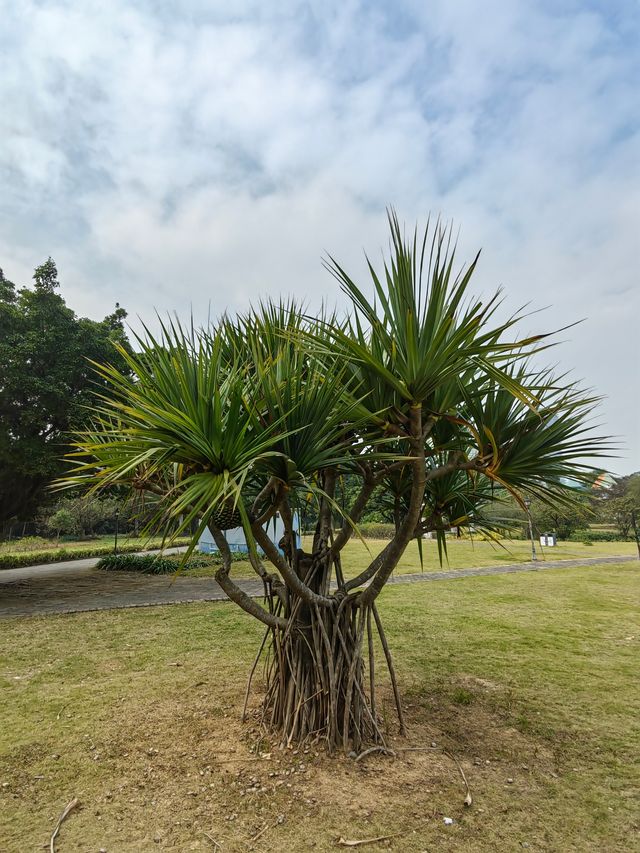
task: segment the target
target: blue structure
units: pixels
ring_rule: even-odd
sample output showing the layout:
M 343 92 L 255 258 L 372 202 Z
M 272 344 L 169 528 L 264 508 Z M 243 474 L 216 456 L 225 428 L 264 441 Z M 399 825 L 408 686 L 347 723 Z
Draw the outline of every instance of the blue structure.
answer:
M 231 552 L 248 553 L 248 547 L 243 528 L 239 527 L 223 532 Z M 272 542 L 279 547 L 279 543 L 285 532 L 284 524 L 278 513 L 267 527 L 267 532 Z M 199 551 L 206 554 L 215 553 L 219 550 L 208 527 L 202 533 L 197 546 Z M 295 515 L 293 521 L 297 548 L 301 548 L 301 538 L 299 530 L 299 517 Z

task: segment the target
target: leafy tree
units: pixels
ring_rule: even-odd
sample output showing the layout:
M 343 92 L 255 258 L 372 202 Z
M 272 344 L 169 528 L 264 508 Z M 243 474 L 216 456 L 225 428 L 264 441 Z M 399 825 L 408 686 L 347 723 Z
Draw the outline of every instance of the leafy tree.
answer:
M 636 531 L 638 522 L 640 518 L 640 471 L 630 475 L 613 479 L 612 483 L 607 487 L 601 488 L 598 493 L 597 499 L 602 517 L 615 526 L 620 534 L 626 538 Z
M 353 303 L 347 318 L 324 314 L 314 321 L 293 304 L 269 305 L 206 330 L 186 330 L 170 322 L 157 340 L 150 335 L 137 355 L 120 350 L 132 370 L 129 377 L 106 365 L 99 374 L 112 388 L 91 429 L 77 436 L 77 466 L 65 484 L 95 489 L 118 485 L 159 495 L 155 524 L 208 525 L 224 559 L 215 577 L 230 599 L 264 624 L 269 658 L 263 720 L 280 732 L 284 743 L 320 734 L 330 748 L 359 749 L 369 741 L 384 747 L 385 737 L 376 708 L 374 636 L 377 632 L 392 679 L 402 731 L 404 727 L 397 681 L 376 600 L 411 540 L 433 530 L 443 551 L 448 529 L 469 525 L 486 532 L 497 528 L 486 512 L 498 493 L 511 492 L 521 503 L 526 495 L 549 504 L 573 505 L 576 493 L 565 482 L 591 480 L 591 468 L 581 460 L 605 453 L 607 443 L 584 427 L 595 401 L 548 371 L 535 370 L 530 359 L 546 336 L 519 338 L 515 333 L 516 317 L 498 322 L 496 297 L 485 303 L 468 292 L 477 259 L 456 276 L 450 234 L 439 227 L 405 239 L 394 213 L 390 215 L 391 255 L 380 276 L 370 264 L 375 300 L 371 300 L 332 258 L 326 264 Z M 344 549 L 378 489 L 384 491 L 394 511 L 395 535 L 362 572 L 350 572 Z M 245 527 L 252 567 L 264 583 L 265 605 L 247 596 L 233 580 L 231 555 L 223 531 L 240 523 Z M 313 541 L 306 551 L 295 546 L 294 512 L 312 503 L 315 515 Z M 358 488 L 337 530 L 333 519 L 340 510 L 336 489 L 341 477 L 357 478 Z M 270 540 L 266 527 L 278 512 L 287 530 L 279 550 Z
M 76 522 L 71 511 L 63 506 L 57 509 L 45 519 L 45 525 L 47 532 L 59 538 L 60 535 L 71 535 L 75 533 L 76 529 Z
M 46 499 L 46 485 L 65 469 L 60 459 L 68 448 L 65 437 L 69 430 L 78 429 L 87 419 L 86 407 L 94 403 L 93 392 L 97 383 L 104 384 L 91 368 L 89 361 L 112 362 L 118 371 L 128 370 L 124 357 L 113 346 L 116 342 L 122 351 L 129 352 L 123 321 L 127 313 L 120 308 L 100 322 L 77 317 L 60 296 L 57 268 L 50 258 L 35 270 L 33 288 L 17 288 L 0 273 L 0 525 L 12 518 L 25 519 L 33 518 L 39 505 Z
M 590 509 L 587 498 L 583 495 L 577 498 L 576 502 L 568 505 L 552 505 L 538 500 L 532 501 L 530 511 L 535 530 L 542 532 L 554 532 L 560 540 L 568 539 L 575 530 L 586 528 L 593 519 L 593 514 Z
M 75 535 L 83 538 L 95 535 L 101 528 L 115 520 L 116 513 L 120 513 L 120 502 L 114 497 L 101 497 L 94 495 L 79 495 L 69 498 L 64 498 L 57 503 L 52 514 L 46 518 L 46 527 L 58 535 Z

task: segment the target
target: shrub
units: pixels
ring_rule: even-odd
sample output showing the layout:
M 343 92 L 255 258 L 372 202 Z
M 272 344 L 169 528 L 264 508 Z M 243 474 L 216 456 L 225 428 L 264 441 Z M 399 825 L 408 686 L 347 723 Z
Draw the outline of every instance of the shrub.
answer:
M 111 554 L 102 558 L 97 564 L 97 568 L 107 571 L 135 572 L 145 574 L 168 574 L 173 573 L 180 567 L 181 555 L 167 555 Z M 220 565 L 220 559 L 215 555 L 206 555 L 196 554 L 191 557 L 185 566 L 185 570 Z M 241 553 L 232 554 L 232 560 L 239 560 L 246 559 L 246 555 Z
M 378 539 L 392 539 L 395 533 L 395 526 L 389 523 L 370 522 L 366 523 L 361 523 L 358 527 L 359 533 L 363 538 Z
M 96 567 L 106 571 L 122 571 L 137 572 L 145 574 L 166 574 L 175 572 L 177 568 L 178 564 L 175 560 L 159 555 L 111 554 L 100 559 Z
M 589 529 L 587 530 L 578 530 L 571 534 L 570 541 L 586 543 L 603 542 L 618 542 L 633 541 L 630 537 L 626 537 L 615 531 L 611 530 L 597 530 Z

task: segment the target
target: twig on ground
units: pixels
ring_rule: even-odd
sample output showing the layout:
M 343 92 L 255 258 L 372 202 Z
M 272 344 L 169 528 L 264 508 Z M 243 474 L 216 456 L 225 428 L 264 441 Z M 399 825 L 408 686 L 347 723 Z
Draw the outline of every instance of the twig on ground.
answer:
M 269 824 L 265 824 L 262 829 L 257 832 L 254 836 L 250 838 L 250 843 L 253 843 L 259 839 L 267 830 L 270 826 Z
M 214 846 L 214 850 L 218 850 L 222 849 L 222 847 L 211 834 L 205 831 L 204 830 L 204 835 L 211 841 Z
M 396 754 L 394 750 L 384 746 L 378 745 L 369 748 L 358 755 L 354 758 L 354 763 L 358 762 L 365 757 L 375 752 L 381 752 L 381 753 L 395 757 Z
M 466 791 L 466 795 L 464 801 L 464 805 L 468 807 L 472 806 L 473 800 L 468 782 L 465 774 L 460 763 L 456 757 L 446 749 L 442 752 L 454 761 L 457 767 L 465 785 Z
M 55 853 L 55 840 L 59 832 L 61 826 L 63 822 L 73 810 L 79 806 L 80 802 L 78 798 L 74 797 L 67 805 L 61 814 L 53 831 L 50 840 L 50 846 L 49 844 L 50 853 Z
M 404 834 L 406 833 L 394 833 L 396 834 L 386 835 L 365 839 L 350 840 L 340 837 L 337 842 L 337 846 L 348 847 L 357 847 L 365 845 L 372 844 L 383 841 L 389 840 Z
M 199 681 L 189 686 L 180 693 L 179 695 L 183 695 L 187 693 L 192 690 L 205 685 L 207 684 L 207 681 Z
M 424 747 L 396 747 L 396 752 L 424 751 L 438 751 L 441 749 L 438 747 L 426 746 Z

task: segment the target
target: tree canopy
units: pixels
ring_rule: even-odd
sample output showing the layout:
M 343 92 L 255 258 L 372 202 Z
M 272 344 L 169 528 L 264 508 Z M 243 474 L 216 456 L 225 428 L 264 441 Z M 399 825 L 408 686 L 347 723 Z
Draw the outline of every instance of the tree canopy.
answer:
M 206 329 L 184 328 L 174 321 L 138 340 L 139 353 L 118 349 L 131 370 L 126 374 L 107 364 L 98 370 L 109 390 L 96 410 L 92 426 L 76 436 L 75 469 L 65 483 L 97 490 L 116 485 L 159 495 L 155 525 L 186 529 L 194 520 L 210 529 L 225 561 L 215 577 L 232 600 L 266 625 L 272 652 L 263 719 L 281 731 L 286 742 L 320 732 L 330 745 L 357 749 L 367 740 L 385 743 L 376 712 L 372 632 L 378 630 L 394 685 L 394 671 L 375 601 L 411 540 L 433 530 L 443 551 L 450 528 L 470 525 L 490 533 L 497 525 L 486 511 L 498 494 L 508 492 L 520 503 L 527 495 L 548 504 L 571 505 L 577 498 L 573 485 L 594 480 L 589 460 L 607 452 L 607 440 L 594 435 L 588 423 L 596 398 L 565 378 L 535 366 L 534 357 L 550 343 L 548 335 L 518 336 L 519 315 L 499 320 L 500 295 L 484 301 L 470 294 L 470 284 L 477 261 L 457 272 L 451 234 L 437 224 L 407 235 L 390 213 L 391 253 L 380 272 L 369 263 L 371 298 L 332 257 L 326 263 L 351 302 L 350 314 L 309 317 L 294 303 L 267 304 Z M 381 495 L 393 514 L 396 533 L 383 550 L 355 577 L 344 570 L 343 551 L 374 495 L 377 502 Z M 264 583 L 265 605 L 249 598 L 235 583 L 224 528 L 243 525 L 254 570 Z M 315 517 L 313 541 L 305 550 L 296 547 L 294 512 L 311 507 Z M 336 530 L 335 519 L 342 511 L 337 496 L 338 483 L 348 476 L 353 500 Z M 269 539 L 266 526 L 279 513 L 287 530 L 278 548 Z M 363 642 L 368 635 L 369 687 L 365 688 Z
M 615 478 L 608 484 L 598 489 L 595 495 L 595 503 L 602 518 L 615 526 L 620 535 L 627 537 L 633 534 L 638 540 L 638 523 L 640 519 L 640 472 L 636 472 L 629 475 Z
M 99 322 L 76 316 L 60 295 L 57 269 L 54 261 L 50 258 L 33 272 L 34 286 L 18 288 L 0 272 L 0 524 L 14 518 L 31 519 L 47 495 L 46 486 L 66 468 L 61 459 L 68 449 L 67 434 L 87 421 L 87 407 L 93 404 L 96 384 L 105 386 L 90 365 L 90 361 L 111 362 L 117 371 L 128 371 L 128 366 L 122 354 L 130 352 L 124 327 L 125 311 L 117 305 L 113 313 Z

